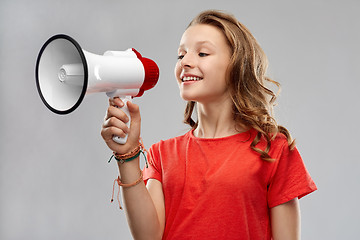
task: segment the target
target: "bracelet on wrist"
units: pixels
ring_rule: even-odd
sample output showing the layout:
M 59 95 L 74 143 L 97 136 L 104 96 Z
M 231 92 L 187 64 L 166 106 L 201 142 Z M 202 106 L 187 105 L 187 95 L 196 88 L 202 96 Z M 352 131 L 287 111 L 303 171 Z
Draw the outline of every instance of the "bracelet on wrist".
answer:
M 147 153 L 147 151 L 144 146 L 141 138 L 140 136 L 139 143 L 139 144 L 135 149 L 128 153 L 123 154 L 119 154 L 115 152 L 113 152 L 113 154 L 108 161 L 109 164 L 112 158 L 113 158 L 121 164 L 131 161 L 139 157 L 139 156 L 141 152 L 144 156 L 146 165 L 146 168 L 148 168 L 148 164 L 147 159 L 145 153 Z M 120 202 L 120 186 L 124 187 L 122 188 L 127 188 L 132 187 L 137 185 L 143 181 L 143 173 L 140 169 L 140 175 L 139 179 L 132 183 L 127 184 L 123 183 L 119 175 L 114 181 L 111 202 L 113 202 L 115 188 L 115 184 L 117 183 L 119 187 L 118 193 L 117 196 L 117 200 L 119 204 L 120 209 L 122 209 Z
M 115 185 L 117 183 L 119 187 L 117 196 L 117 200 L 119 205 L 119 207 L 122 211 L 122 208 L 120 200 L 120 186 L 124 188 L 127 188 L 132 187 L 137 185 L 143 181 L 143 173 L 140 169 L 140 176 L 135 182 L 127 184 L 123 183 L 119 175 L 114 181 L 113 186 L 113 188 L 111 201 L 112 203 L 114 199 Z
M 138 157 L 139 157 L 139 156 L 142 151 L 141 150 L 134 155 L 135 156 L 131 156 L 128 158 L 118 158 L 117 155 L 113 154 L 115 155 L 113 155 L 115 159 L 116 160 L 120 163 L 123 164 L 123 163 L 131 161 Z
M 109 164 L 113 157 L 115 160 L 122 164 L 133 160 L 139 157 L 140 153 L 142 153 L 145 159 L 146 167 L 147 169 L 148 167 L 147 159 L 145 153 L 147 151 L 144 146 L 141 138 L 140 137 L 139 144 L 135 149 L 128 153 L 123 154 L 119 154 L 115 152 L 113 152 L 113 154 L 108 161 Z

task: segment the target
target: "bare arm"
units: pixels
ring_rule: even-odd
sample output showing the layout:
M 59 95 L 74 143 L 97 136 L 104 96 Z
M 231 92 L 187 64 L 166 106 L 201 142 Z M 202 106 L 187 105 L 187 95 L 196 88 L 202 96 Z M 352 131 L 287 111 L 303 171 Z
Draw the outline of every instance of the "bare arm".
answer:
M 271 220 L 271 225 L 273 237 L 274 240 L 301 240 L 300 227 L 300 208 L 298 198 L 294 199 L 290 201 L 275 207 L 271 208 L 270 212 Z
M 162 238 L 165 222 L 164 198 L 162 188 L 162 184 L 156 180 L 150 179 L 146 187 L 143 181 L 136 185 L 131 187 L 123 187 L 122 190 L 124 202 L 128 223 L 134 239 L 140 240 L 147 239 L 155 240 Z M 120 154 L 124 154 L 130 152 L 138 146 L 139 142 L 141 119 L 138 106 L 128 102 L 128 108 L 131 115 L 131 126 L 129 130 L 126 124 L 128 118 L 121 109 L 114 107 L 115 105 L 121 107 L 123 104 L 120 99 L 111 99 L 110 103 L 104 123 L 102 127 L 101 134 L 106 143 L 111 150 Z M 118 163 L 120 178 L 124 184 L 134 183 L 139 179 L 140 175 L 139 157 L 133 160 L 122 164 Z M 126 144 L 122 145 L 115 143 L 112 139 L 113 134 L 124 138 L 125 134 L 129 134 Z
M 165 222 L 164 198 L 163 194 L 162 185 L 158 180 L 148 179 L 147 188 L 143 182 L 133 187 L 122 188 L 125 209 L 129 226 L 134 239 L 149 239 L 154 240 L 162 238 Z M 120 165 L 124 165 L 119 168 L 122 181 L 125 183 L 135 182 L 139 177 L 139 166 L 136 160 Z

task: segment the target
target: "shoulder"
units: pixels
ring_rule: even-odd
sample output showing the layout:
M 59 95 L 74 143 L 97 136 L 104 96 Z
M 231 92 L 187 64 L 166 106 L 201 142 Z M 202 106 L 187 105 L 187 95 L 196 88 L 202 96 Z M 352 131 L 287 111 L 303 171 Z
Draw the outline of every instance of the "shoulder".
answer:
M 271 149 L 272 148 L 276 147 L 274 148 L 283 147 L 284 145 L 288 145 L 288 143 L 287 139 L 285 135 L 279 132 L 273 135 L 270 135 L 271 141 L 270 140 L 271 145 Z M 267 141 L 265 137 L 263 136 L 261 136 L 259 143 L 258 142 L 257 147 L 261 147 L 260 148 L 268 146 L 267 145 Z M 255 130 L 255 135 L 259 133 L 259 132 Z M 254 138 L 256 136 L 252 137 Z
M 271 142 L 272 146 L 274 145 L 275 146 L 281 146 L 288 145 L 288 143 L 287 139 L 285 135 L 281 133 L 277 133 L 274 138 L 273 138 Z
M 296 146 L 290 147 L 287 137 L 283 134 L 282 133 L 278 133 L 275 138 L 271 141 L 271 147 L 269 153 L 269 155 L 273 157 L 276 161 L 282 159 L 282 161 L 302 161 L 302 158 L 298 149 Z
M 285 135 L 281 133 L 277 133 L 276 135 L 272 136 L 270 143 L 270 147 L 269 154 L 274 160 L 279 159 L 284 152 L 289 152 L 290 150 L 289 144 L 287 139 Z M 265 149 L 267 145 L 267 141 L 266 141 L 265 137 L 262 136 L 260 141 L 258 144 L 258 145 L 261 149 Z

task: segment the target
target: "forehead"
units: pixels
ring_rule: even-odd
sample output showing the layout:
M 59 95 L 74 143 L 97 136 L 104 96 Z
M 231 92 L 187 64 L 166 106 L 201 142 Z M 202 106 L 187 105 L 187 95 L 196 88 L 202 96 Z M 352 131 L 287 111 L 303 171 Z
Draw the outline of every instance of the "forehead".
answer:
M 180 43 L 180 48 L 183 47 L 187 47 L 196 44 L 198 45 L 205 44 L 213 45 L 215 47 L 227 47 L 227 41 L 224 35 L 221 30 L 214 26 L 205 24 L 197 24 L 192 26 L 191 26 L 186 30 L 182 36 Z

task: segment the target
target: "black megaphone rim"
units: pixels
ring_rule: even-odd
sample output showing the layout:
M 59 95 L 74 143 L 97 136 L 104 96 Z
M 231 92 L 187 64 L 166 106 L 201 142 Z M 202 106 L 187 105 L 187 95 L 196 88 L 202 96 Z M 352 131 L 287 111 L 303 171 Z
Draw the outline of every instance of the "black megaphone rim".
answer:
M 40 51 L 37 58 L 36 64 L 36 68 L 35 73 L 37 89 L 41 99 L 48 109 L 57 114 L 59 114 L 63 115 L 68 114 L 72 112 L 80 105 L 84 98 L 87 90 L 88 80 L 88 71 L 87 62 L 85 56 L 81 47 L 77 42 L 76 40 L 69 36 L 64 34 L 58 34 L 51 37 L 45 42 Z M 72 107 L 66 110 L 59 110 L 52 107 L 46 100 L 42 93 L 39 80 L 39 66 L 42 55 L 48 45 L 52 42 L 58 39 L 65 39 L 69 41 L 74 45 L 78 52 L 81 58 L 84 70 L 84 82 L 82 90 L 78 100 L 77 101 Z

